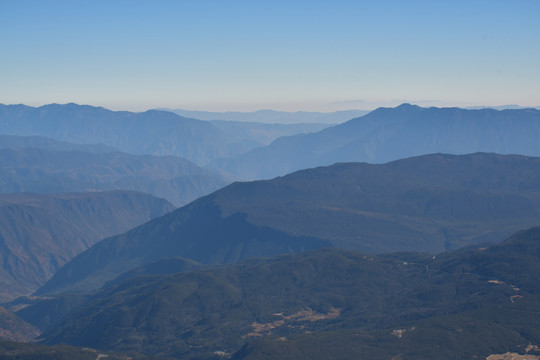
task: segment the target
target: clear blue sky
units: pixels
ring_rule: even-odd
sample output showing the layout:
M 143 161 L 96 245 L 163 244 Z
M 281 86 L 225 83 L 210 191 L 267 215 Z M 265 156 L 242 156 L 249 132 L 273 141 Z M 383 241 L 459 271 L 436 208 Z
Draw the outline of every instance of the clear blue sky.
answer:
M 164 107 L 206 110 L 252 110 L 262 108 L 289 110 L 330 110 L 352 108 L 369 108 L 406 101 L 426 105 L 500 105 L 505 104 L 540 105 L 540 0 L 398 1 L 265 1 L 207 0 L 147 1 L 84 0 L 49 1 L 0 0 L 0 104 L 24 103 L 31 105 L 73 102 L 130 110 Z

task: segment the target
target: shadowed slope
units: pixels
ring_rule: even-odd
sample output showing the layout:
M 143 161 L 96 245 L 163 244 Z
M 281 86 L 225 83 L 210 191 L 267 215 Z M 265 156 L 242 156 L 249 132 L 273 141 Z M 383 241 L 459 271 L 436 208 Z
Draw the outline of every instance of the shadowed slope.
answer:
M 105 240 L 80 255 L 60 270 L 38 293 L 43 294 L 71 289 L 84 290 L 96 288 L 125 271 L 163 258 L 176 256 L 210 264 L 233 262 L 243 258 L 301 251 L 327 245 L 376 253 L 408 250 L 438 252 L 484 241 L 499 241 L 517 230 L 538 224 L 540 212 L 540 158 L 487 154 L 456 156 L 438 154 L 403 160 L 381 165 L 355 163 L 341 164 L 302 171 L 274 180 L 234 184 L 198 200 L 163 217 L 119 236 Z
M 124 191 L 108 192 L 75 193 L 44 195 L 26 193 L 0 195 L 0 247 L 1 251 L 0 266 L 0 299 L 7 300 L 19 295 L 28 295 L 46 282 L 65 263 L 103 238 L 119 233 L 171 211 L 174 207 L 166 201 L 147 194 Z

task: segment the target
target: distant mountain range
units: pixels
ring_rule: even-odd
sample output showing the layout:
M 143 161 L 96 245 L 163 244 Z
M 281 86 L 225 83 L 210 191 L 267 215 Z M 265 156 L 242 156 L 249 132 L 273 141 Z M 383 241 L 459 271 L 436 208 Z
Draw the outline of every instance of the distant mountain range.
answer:
M 234 184 L 121 235 L 104 240 L 78 256 L 62 268 L 36 293 L 41 295 L 70 290 L 86 290 L 96 288 L 124 272 L 164 258 L 176 256 L 207 264 L 217 264 L 233 262 L 249 257 L 268 256 L 329 246 L 375 253 L 399 251 L 416 251 L 439 252 L 485 241 L 499 241 L 515 231 L 538 224 L 540 212 L 540 158 L 483 154 L 456 156 L 438 154 L 402 160 L 382 165 L 350 163 L 301 171 L 273 180 Z
M 6 135 L 41 136 L 79 144 L 104 144 L 128 153 L 139 154 L 173 155 L 185 158 L 198 164 L 202 165 L 218 157 L 237 155 L 254 147 L 246 147 L 241 139 L 232 137 L 207 121 L 185 118 L 171 112 L 152 110 L 140 113 L 108 110 L 104 108 L 69 103 L 64 105 L 52 104 L 36 108 L 23 105 L 0 105 L 0 124 L 1 132 Z
M 79 144 L 103 144 L 121 151 L 134 154 L 172 155 L 185 158 L 203 166 L 216 158 L 236 156 L 255 148 L 267 144 L 281 136 L 318 131 L 329 125 L 323 124 L 294 124 L 290 125 L 219 121 L 213 122 L 183 117 L 169 111 L 151 110 L 139 113 L 123 111 L 112 111 L 104 108 L 70 103 L 65 105 L 51 104 L 35 108 L 23 105 L 0 105 L 0 123 L 1 133 L 5 135 L 34 136 L 42 136 L 58 140 Z M 344 121 L 357 116 L 356 112 L 350 116 L 343 113 Z M 50 150 L 67 150 L 58 147 Z
M 270 144 L 271 142 L 280 137 L 306 133 L 311 133 L 319 131 L 332 125 L 329 124 L 317 123 L 282 124 L 273 124 L 253 122 L 225 121 L 223 120 L 212 120 L 211 123 L 233 137 L 240 137 L 246 144 L 256 147 Z
M 149 220 L 160 216 L 174 209 L 172 204 L 147 194 L 125 191 L 73 193 L 39 195 L 30 193 L 8 194 L 0 194 L 0 247 L 1 251 L 0 268 L 0 301 L 11 300 L 17 296 L 30 294 L 46 282 L 58 269 L 75 256 L 104 238 L 126 231 Z
M 199 167 L 191 162 L 181 158 L 169 156 L 135 155 L 118 152 L 84 152 L 79 150 L 67 151 L 50 150 L 36 147 L 14 147 L 14 141 L 6 143 L 4 135 L 0 140 L 0 192 L 5 193 L 28 192 L 47 193 L 104 190 L 134 190 L 149 193 L 166 199 L 177 205 L 185 204 L 201 196 L 209 193 L 229 183 L 226 179 L 216 173 Z M 36 146 L 40 144 L 32 141 L 26 141 L 19 145 L 30 143 Z M 57 144 L 49 148 L 58 149 Z M 78 145 L 71 145 L 74 149 L 78 149 Z M 67 149 L 68 145 L 60 147 Z M 47 143 L 52 145 L 52 140 Z
M 431 153 L 463 154 L 477 152 L 487 152 L 540 156 L 540 148 L 536 141 L 540 136 L 540 110 L 519 108 L 503 110 L 486 109 L 470 110 L 455 108 L 424 108 L 407 104 L 392 108 L 380 108 L 368 113 L 355 111 L 331 113 L 311 113 L 307 112 L 289 113 L 266 110 L 250 113 L 211 113 L 178 111 L 187 116 L 197 116 L 208 121 L 184 117 L 169 111 L 153 110 L 140 113 L 107 110 L 103 108 L 72 104 L 61 105 L 53 104 L 36 108 L 20 105 L 0 105 L 0 125 L 4 135 L 42 136 L 78 144 L 101 144 L 129 153 L 179 156 L 222 173 L 230 178 L 247 180 L 271 178 L 302 169 L 341 162 L 360 161 L 379 163 Z M 331 115 L 340 117 L 340 125 L 329 126 L 324 117 Z M 272 124 L 257 122 L 256 121 L 289 122 L 294 120 L 294 124 Z
M 398 253 L 374 256 L 358 252 L 329 249 L 248 262 L 169 275 L 138 276 L 92 294 L 87 301 L 65 312 L 62 319 L 43 333 L 41 337 L 46 344 L 64 343 L 110 351 L 134 351 L 153 358 L 212 359 L 226 358 L 251 360 L 266 359 L 470 359 L 511 352 L 539 354 L 540 290 L 537 275 L 540 271 L 540 227 L 518 233 L 500 244 L 474 247 L 433 256 L 425 253 Z M 30 317 L 31 307 L 17 312 L 29 321 L 37 320 L 43 313 Z M 68 303 L 79 294 L 65 294 L 63 302 Z
M 506 104 L 508 105 L 490 106 L 485 106 L 487 105 L 481 106 L 474 106 L 466 107 L 466 109 L 492 109 L 497 110 L 518 109 L 535 109 L 540 110 L 540 106 L 524 106 L 513 104 Z
M 365 161 L 378 163 L 436 152 L 459 154 L 478 152 L 514 153 L 535 156 L 540 155 L 535 141 L 538 136 L 539 110 L 519 108 L 499 111 L 492 109 L 467 110 L 456 108 L 424 108 L 406 104 L 393 108 L 380 108 L 371 112 L 356 110 L 328 113 L 299 112 L 293 113 L 265 110 L 249 113 L 217 113 L 177 110 L 182 116 L 170 111 L 152 110 L 140 113 L 108 110 L 104 108 L 73 104 L 52 104 L 36 108 L 23 105 L 0 105 L 0 126 L 4 135 L 41 136 L 78 144 L 100 144 L 133 154 L 173 155 L 185 158 L 199 165 L 209 165 L 235 177 L 248 180 L 274 177 L 305 168 L 347 161 Z M 341 124 L 329 127 L 330 122 Z
M 213 120 L 222 120 L 240 122 L 275 124 L 290 124 L 311 123 L 332 124 L 341 123 L 357 117 L 363 116 L 371 111 L 369 110 L 350 110 L 330 112 L 326 113 L 320 112 L 309 112 L 305 111 L 291 112 L 268 110 L 261 110 L 250 112 L 218 112 L 194 111 L 179 109 L 172 109 L 162 108 L 161 110 L 173 112 L 182 116 L 195 118 L 197 119 L 210 121 Z
M 56 140 L 41 136 L 28 136 L 6 135 L 0 135 L 0 148 L 30 148 L 28 147 L 41 148 L 56 151 L 78 151 L 94 153 L 118 152 L 117 149 L 101 144 L 75 144 L 63 141 Z
M 379 108 L 362 117 L 328 128 L 316 133 L 282 137 L 265 147 L 258 148 L 237 157 L 226 159 L 218 159 L 211 164 L 211 168 L 220 169 L 239 178 L 248 180 L 270 178 L 283 175 L 301 169 L 330 164 L 337 162 L 362 161 L 373 163 L 380 163 L 424 154 L 437 153 L 464 154 L 478 152 L 493 152 L 503 154 L 520 154 L 532 156 L 540 156 L 540 110 L 524 109 L 498 111 L 493 109 L 467 110 L 456 108 L 423 108 L 408 104 L 404 104 L 395 108 Z

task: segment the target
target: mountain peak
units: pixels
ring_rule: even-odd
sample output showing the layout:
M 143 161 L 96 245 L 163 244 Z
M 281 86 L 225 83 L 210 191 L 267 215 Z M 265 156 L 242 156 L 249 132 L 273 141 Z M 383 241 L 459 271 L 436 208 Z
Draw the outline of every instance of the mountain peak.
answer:
M 395 109 L 405 110 L 420 109 L 422 108 L 420 106 L 408 103 L 402 103 L 402 104 L 396 107 Z

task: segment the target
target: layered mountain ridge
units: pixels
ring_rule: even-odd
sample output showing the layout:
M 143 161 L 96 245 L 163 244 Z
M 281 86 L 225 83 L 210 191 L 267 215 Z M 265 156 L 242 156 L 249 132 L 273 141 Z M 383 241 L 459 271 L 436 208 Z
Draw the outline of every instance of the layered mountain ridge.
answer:
M 247 180 L 272 178 L 305 168 L 328 165 L 338 162 L 359 162 L 382 163 L 399 159 L 433 153 L 463 154 L 479 152 L 492 152 L 502 154 L 519 154 L 533 156 L 540 156 L 537 140 L 540 136 L 540 110 L 532 109 L 511 109 L 499 111 L 491 109 L 468 110 L 457 108 L 425 108 L 408 104 L 404 104 L 395 108 L 379 108 L 366 115 L 320 131 L 316 133 L 282 137 L 265 147 L 258 148 L 234 158 L 214 160 L 211 166 Z
M 175 155 L 202 165 L 218 157 L 237 155 L 245 150 L 242 144 L 208 122 L 195 119 L 185 118 L 171 112 L 154 110 L 137 113 L 125 111 L 112 111 L 104 108 L 70 103 L 71 104 L 51 104 L 35 108 L 23 105 L 0 105 L 0 125 L 3 134 L 28 136 L 36 135 L 79 144 L 101 143 L 124 152 L 136 154 Z
M 181 158 L 170 156 L 136 155 L 118 152 L 93 153 L 76 150 L 68 151 L 57 151 L 34 147 L 12 148 L 0 148 L 0 191 L 4 193 L 29 192 L 46 193 L 106 190 L 134 190 L 148 193 L 164 198 L 177 205 L 182 205 L 220 188 L 228 183 L 226 179 L 211 171 L 201 168 L 189 161 Z
M 540 271 L 540 227 L 518 233 L 501 243 L 444 253 L 438 256 L 422 253 L 399 253 L 374 256 L 353 251 L 325 249 L 249 262 L 170 275 L 135 277 L 94 294 L 90 301 L 77 307 L 41 336 L 46 344 L 65 343 L 80 346 L 91 346 L 107 351 L 137 351 L 150 357 L 195 359 L 202 358 L 263 359 L 280 358 L 289 359 L 360 358 L 367 355 L 371 358 L 475 358 L 512 351 L 523 353 L 536 349 L 534 345 L 540 343 L 539 323 L 540 289 L 535 275 Z
M 398 251 L 416 251 L 439 252 L 486 241 L 499 241 L 517 230 L 537 225 L 540 208 L 540 158 L 480 153 L 460 156 L 437 154 L 402 160 L 380 165 L 348 163 L 300 171 L 281 178 L 245 183 L 235 183 L 122 235 L 104 240 L 66 264 L 37 294 L 45 294 L 68 290 L 85 290 L 97 288 L 121 273 L 166 257 L 176 256 L 207 264 L 234 262 L 247 257 L 268 256 L 329 246 L 375 253 Z
M 0 190 L 14 193 L 0 195 L 0 302 L 0 337 L 27 341 L 41 333 L 39 340 L 49 346 L 0 342 L 0 359 L 76 358 L 229 359 L 233 360 L 360 358 L 421 359 L 540 357 L 540 246 L 540 162 L 538 146 L 540 111 L 533 109 L 494 110 L 490 109 L 424 108 L 407 104 L 391 109 L 383 107 L 357 119 L 318 131 L 319 124 L 274 125 L 188 119 L 160 111 L 130 113 L 73 104 L 54 104 L 38 108 L 0 105 L 0 124 L 12 135 L 0 135 Z M 285 175 L 268 180 L 234 183 L 217 191 L 228 181 L 214 172 L 175 156 L 141 155 L 181 153 L 232 178 L 257 179 Z M 300 131 L 317 132 L 280 138 L 267 146 L 246 152 L 280 135 Z M 129 191 L 99 192 L 105 189 L 135 189 L 172 200 L 180 209 L 155 196 Z M 57 193 L 61 191 L 88 191 L 84 193 Z

